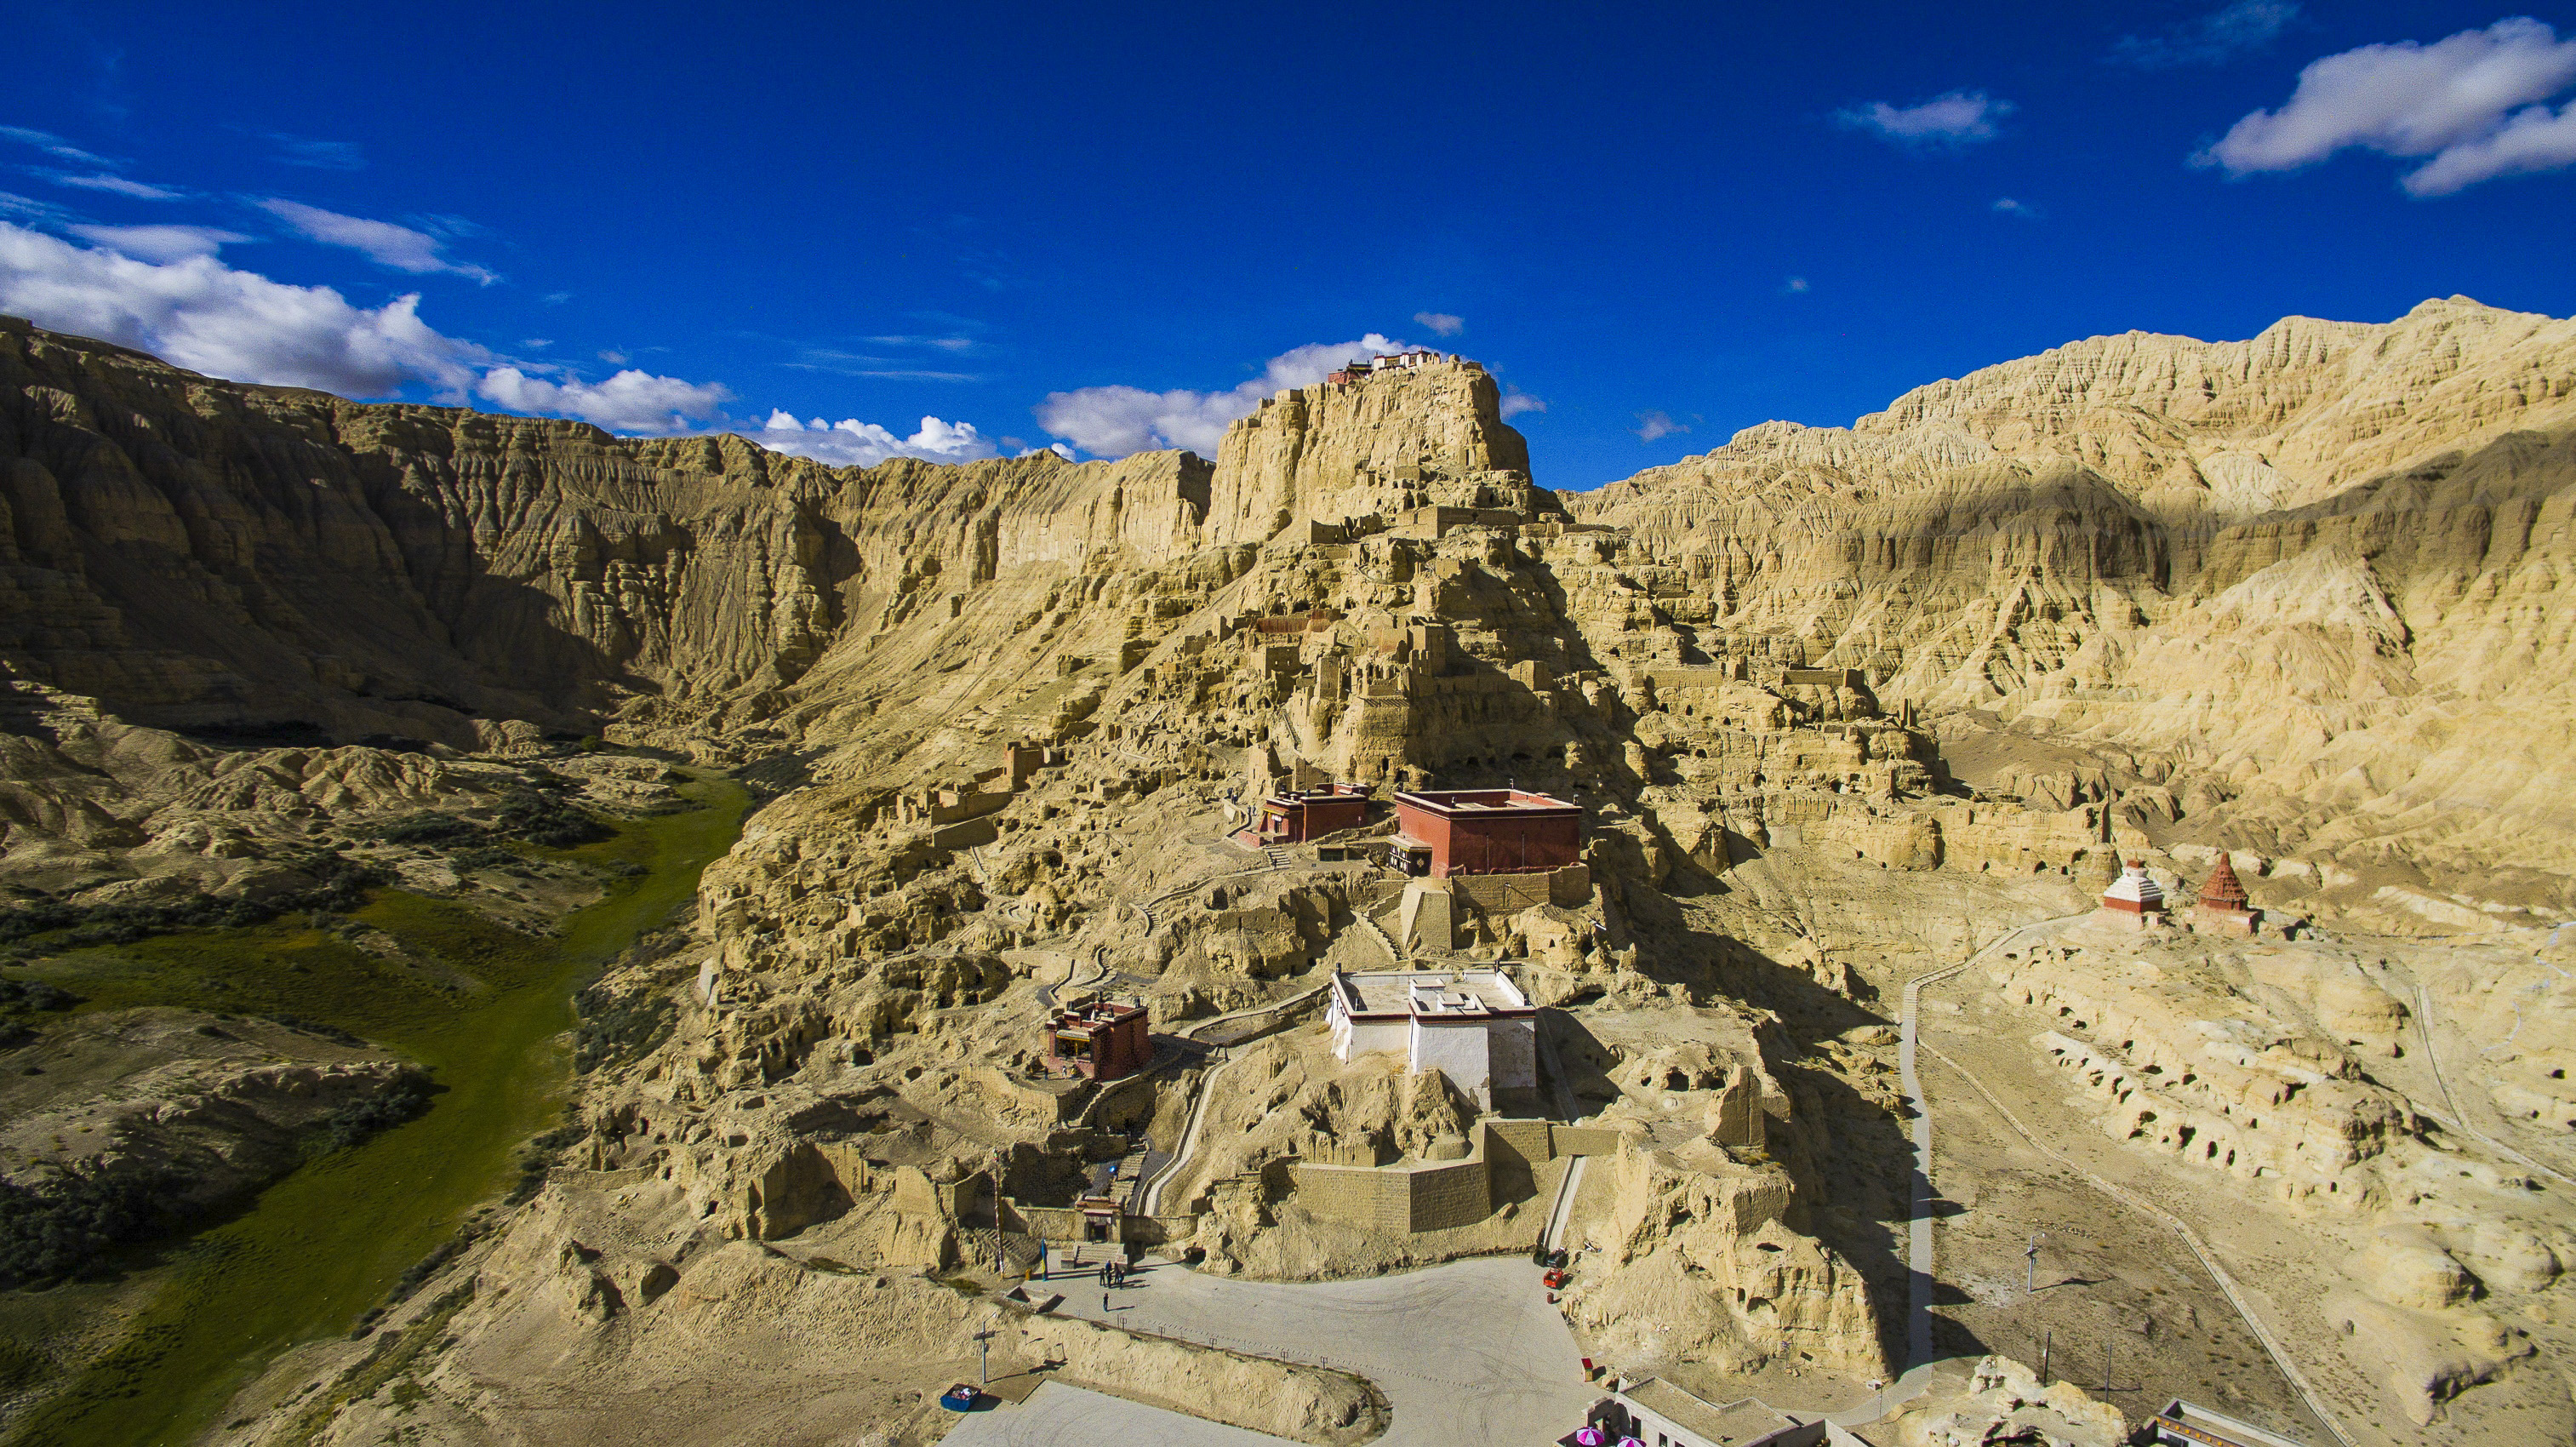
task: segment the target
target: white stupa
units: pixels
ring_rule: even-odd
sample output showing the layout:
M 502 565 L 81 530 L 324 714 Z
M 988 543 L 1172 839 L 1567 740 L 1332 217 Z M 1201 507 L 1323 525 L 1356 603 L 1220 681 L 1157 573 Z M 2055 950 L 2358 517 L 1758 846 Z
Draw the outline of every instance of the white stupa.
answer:
M 2161 922 L 2166 910 L 2166 901 L 2162 887 L 2147 871 L 2141 860 L 2127 860 L 2121 875 L 2101 897 L 2101 908 L 2132 919 L 2142 925 Z

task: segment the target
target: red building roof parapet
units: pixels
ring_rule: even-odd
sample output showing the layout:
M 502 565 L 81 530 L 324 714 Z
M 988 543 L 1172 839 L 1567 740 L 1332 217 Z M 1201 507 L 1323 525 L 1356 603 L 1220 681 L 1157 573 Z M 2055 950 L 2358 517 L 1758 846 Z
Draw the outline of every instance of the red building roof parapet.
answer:
M 1403 873 L 1438 878 L 1454 874 L 1512 873 L 1552 870 L 1574 864 L 1581 856 L 1581 806 L 1545 794 L 1516 788 L 1500 789 L 1398 792 L 1395 797 L 1399 824 L 1387 857 L 1390 865 Z
M 1152 1053 L 1147 1012 L 1143 1006 L 1100 999 L 1086 999 L 1072 1002 L 1054 1016 L 1047 1030 L 1046 1060 L 1051 1070 L 1104 1082 L 1128 1075 L 1150 1063 Z

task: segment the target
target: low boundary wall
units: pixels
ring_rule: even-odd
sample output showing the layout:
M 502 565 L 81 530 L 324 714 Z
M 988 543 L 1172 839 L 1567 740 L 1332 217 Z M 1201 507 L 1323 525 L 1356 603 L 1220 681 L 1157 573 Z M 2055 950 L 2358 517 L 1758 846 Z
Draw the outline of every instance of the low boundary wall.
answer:
M 1497 1173 L 1523 1173 L 1560 1156 L 1610 1154 L 1621 1148 L 1623 1133 L 1608 1128 L 1564 1126 L 1543 1120 L 1488 1117 L 1478 1122 L 1473 1153 L 1463 1161 L 1402 1162 L 1384 1166 L 1335 1165 L 1303 1160 L 1293 1166 L 1298 1203 L 1318 1218 L 1365 1226 L 1378 1231 L 1417 1233 L 1469 1226 L 1493 1214 Z

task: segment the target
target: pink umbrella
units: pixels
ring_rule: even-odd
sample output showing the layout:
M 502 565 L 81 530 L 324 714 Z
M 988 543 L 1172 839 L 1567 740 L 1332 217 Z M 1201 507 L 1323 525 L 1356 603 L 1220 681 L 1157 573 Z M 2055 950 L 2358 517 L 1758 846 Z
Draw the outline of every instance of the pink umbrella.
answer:
M 1616 1447 L 1644 1447 L 1643 1443 L 1635 1437 L 1621 1437 Z
M 1605 1434 L 1597 1428 L 1587 1426 L 1577 1430 L 1574 1436 L 1580 1447 L 1600 1447 L 1605 1440 Z

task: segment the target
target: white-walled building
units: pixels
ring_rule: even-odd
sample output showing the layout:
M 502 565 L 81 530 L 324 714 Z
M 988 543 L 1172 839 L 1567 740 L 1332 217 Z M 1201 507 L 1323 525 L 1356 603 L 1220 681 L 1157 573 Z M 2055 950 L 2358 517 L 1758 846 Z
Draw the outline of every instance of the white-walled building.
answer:
M 1537 1088 L 1536 1009 L 1499 968 L 1430 971 L 1335 972 L 1330 985 L 1328 1016 L 1334 1052 L 1344 1062 L 1367 1053 L 1402 1053 L 1413 1073 L 1436 1069 L 1481 1109 L 1493 1109 L 1495 1091 Z

